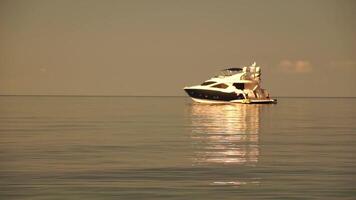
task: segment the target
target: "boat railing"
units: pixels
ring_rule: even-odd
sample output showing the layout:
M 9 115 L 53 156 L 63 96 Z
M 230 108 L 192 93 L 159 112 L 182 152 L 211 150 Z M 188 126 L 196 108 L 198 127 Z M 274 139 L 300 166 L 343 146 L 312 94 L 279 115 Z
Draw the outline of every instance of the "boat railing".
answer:
M 243 69 L 244 75 L 241 76 L 241 80 L 250 80 L 259 81 L 260 79 L 261 73 L 261 69 L 260 67 L 250 66 L 248 67 L 243 67 Z

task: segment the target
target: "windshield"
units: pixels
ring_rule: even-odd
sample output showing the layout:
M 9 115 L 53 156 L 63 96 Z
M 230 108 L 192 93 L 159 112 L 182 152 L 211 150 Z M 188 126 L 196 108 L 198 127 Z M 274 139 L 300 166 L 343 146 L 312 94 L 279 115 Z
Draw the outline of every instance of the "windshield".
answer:
M 202 83 L 201 86 L 205 86 L 210 85 L 215 83 L 217 82 L 212 81 L 209 81 Z

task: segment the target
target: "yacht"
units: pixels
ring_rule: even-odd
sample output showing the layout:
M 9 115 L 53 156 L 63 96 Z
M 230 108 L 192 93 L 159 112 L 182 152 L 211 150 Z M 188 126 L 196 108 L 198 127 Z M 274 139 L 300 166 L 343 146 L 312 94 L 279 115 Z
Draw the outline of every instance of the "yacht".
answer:
M 222 70 L 220 74 L 207 80 L 201 84 L 196 86 L 184 87 L 184 89 L 189 96 L 196 102 L 203 103 L 242 103 L 246 104 L 255 103 L 277 103 L 277 100 L 271 98 L 267 90 L 261 87 L 261 67 L 256 65 L 256 62 L 250 66 L 246 66 L 241 68 L 229 68 Z

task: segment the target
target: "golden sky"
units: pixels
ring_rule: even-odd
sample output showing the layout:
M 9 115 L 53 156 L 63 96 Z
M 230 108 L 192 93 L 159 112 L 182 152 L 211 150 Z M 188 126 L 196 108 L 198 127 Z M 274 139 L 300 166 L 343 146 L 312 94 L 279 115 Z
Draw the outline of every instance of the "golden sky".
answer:
M 184 96 L 183 87 L 200 83 L 214 75 L 226 66 L 237 66 L 248 65 L 255 61 L 262 67 L 263 86 L 274 96 L 356 96 L 356 0 L 272 0 L 268 1 L 250 0 L 155 0 L 145 1 L 129 0 L 125 1 L 111 0 L 0 0 L 0 94 L 92 95 L 145 95 Z

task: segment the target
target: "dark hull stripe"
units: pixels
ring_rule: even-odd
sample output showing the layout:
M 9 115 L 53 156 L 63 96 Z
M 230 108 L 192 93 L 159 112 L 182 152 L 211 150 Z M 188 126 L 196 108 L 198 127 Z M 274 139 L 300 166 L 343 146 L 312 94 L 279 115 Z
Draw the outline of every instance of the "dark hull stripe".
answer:
M 198 99 L 202 99 L 218 101 L 230 101 L 235 100 L 244 99 L 243 95 L 241 94 L 238 95 L 235 93 L 234 92 L 228 93 L 218 91 L 199 89 L 185 89 L 185 90 L 190 97 Z

